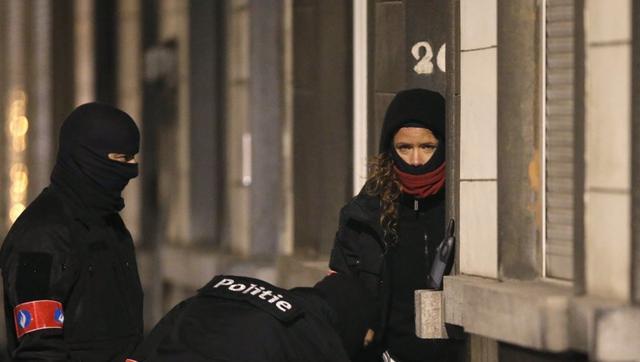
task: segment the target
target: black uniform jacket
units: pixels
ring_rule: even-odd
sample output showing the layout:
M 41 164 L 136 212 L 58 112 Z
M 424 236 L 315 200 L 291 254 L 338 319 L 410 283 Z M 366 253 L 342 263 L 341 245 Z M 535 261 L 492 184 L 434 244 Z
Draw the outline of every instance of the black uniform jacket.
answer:
M 333 312 L 313 288 L 281 289 L 263 281 L 251 278 L 230 276 L 217 276 L 199 291 L 197 295 L 177 305 L 159 322 L 131 358 L 137 361 L 181 361 L 254 362 L 344 362 L 350 361 L 332 324 Z M 275 302 L 269 303 L 273 295 L 280 295 L 279 301 L 286 301 L 292 307 L 285 313 L 278 310 Z M 269 297 L 259 299 L 260 294 L 250 295 L 259 288 L 270 291 Z M 233 280 L 233 286 L 223 280 Z M 253 285 L 251 290 L 241 288 Z M 214 287 L 222 282 L 222 288 Z
M 142 337 L 142 293 L 131 236 L 117 213 L 101 216 L 84 207 L 77 197 L 69 191 L 64 191 L 53 185 L 43 191 L 18 219 L 9 232 L 0 251 L 0 258 L 4 287 L 5 316 L 10 356 L 15 360 L 26 361 L 123 361 L 125 356 L 131 353 Z M 37 300 L 52 300 L 61 303 L 64 313 L 64 328 L 34 330 L 18 338 L 16 331 L 19 323 L 14 323 L 13 311 L 16 305 Z

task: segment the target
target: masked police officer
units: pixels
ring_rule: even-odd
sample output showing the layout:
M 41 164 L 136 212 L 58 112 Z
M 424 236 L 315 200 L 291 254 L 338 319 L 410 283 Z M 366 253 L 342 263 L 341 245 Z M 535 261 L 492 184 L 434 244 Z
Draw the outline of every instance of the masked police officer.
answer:
M 118 213 L 125 206 L 121 193 L 129 181 L 138 175 L 138 166 L 133 155 L 138 154 L 140 134 L 136 125 L 129 115 L 109 105 L 90 102 L 76 108 L 63 123 L 60 133 L 58 156 L 51 178 L 51 183 L 26 209 L 11 228 L 0 251 L 0 266 L 2 270 L 9 353 L 13 360 L 48 361 L 70 360 L 95 361 L 122 360 L 135 349 L 142 336 L 142 293 L 131 236 Z
M 323 279 L 312 288 L 297 288 L 285 290 L 260 280 L 234 276 L 217 276 L 199 291 L 197 295 L 179 304 L 163 318 L 131 357 L 131 361 L 192 361 L 280 362 L 284 361 L 325 362 L 347 362 L 363 348 L 367 329 L 371 327 L 378 314 L 368 292 L 357 278 L 341 275 L 332 275 Z

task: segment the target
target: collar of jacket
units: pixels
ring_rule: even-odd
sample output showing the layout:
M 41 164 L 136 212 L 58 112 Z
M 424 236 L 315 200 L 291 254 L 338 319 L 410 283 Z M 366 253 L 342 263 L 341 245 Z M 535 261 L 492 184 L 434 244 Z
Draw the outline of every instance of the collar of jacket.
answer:
M 56 193 L 62 200 L 62 204 L 66 211 L 73 219 L 78 220 L 87 230 L 91 229 L 91 225 L 101 225 L 105 223 L 103 218 L 93 212 L 83 204 L 78 195 L 63 188 L 56 187 L 53 183 L 48 187 Z
M 400 195 L 399 202 L 401 204 L 405 207 L 412 210 L 417 211 L 423 211 L 431 208 L 438 205 L 444 198 L 445 194 L 444 187 L 433 195 L 422 198 L 417 198 L 413 195 L 403 193 Z

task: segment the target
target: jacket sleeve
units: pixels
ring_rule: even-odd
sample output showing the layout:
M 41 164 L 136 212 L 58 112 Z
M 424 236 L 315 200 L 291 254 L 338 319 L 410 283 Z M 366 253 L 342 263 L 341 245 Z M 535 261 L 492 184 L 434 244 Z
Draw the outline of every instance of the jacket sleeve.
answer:
M 55 309 L 54 316 L 39 316 L 28 312 L 20 312 L 18 321 L 15 320 L 16 306 L 31 302 L 39 302 L 32 307 L 38 309 L 40 305 L 53 302 L 61 303 L 63 313 L 65 303 L 72 288 L 74 277 L 74 264 L 70 258 L 68 234 L 60 230 L 44 230 L 28 230 L 13 238 L 2 255 L 2 268 L 8 339 L 12 360 L 17 361 L 66 361 L 70 359 L 67 347 L 63 340 L 64 314 Z M 46 318 L 44 328 L 34 330 L 36 321 L 41 321 Z
M 332 271 L 352 275 L 358 275 L 358 270 L 359 258 L 356 246 L 356 241 L 359 236 L 358 232 L 353 226 L 351 222 L 348 222 L 341 216 L 339 227 L 334 240 L 334 244 L 331 253 L 329 266 Z

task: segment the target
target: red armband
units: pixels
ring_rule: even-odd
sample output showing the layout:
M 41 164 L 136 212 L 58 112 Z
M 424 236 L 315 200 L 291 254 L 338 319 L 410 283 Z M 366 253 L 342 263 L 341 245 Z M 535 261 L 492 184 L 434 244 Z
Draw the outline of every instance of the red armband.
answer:
M 25 334 L 36 330 L 47 329 L 62 328 L 64 321 L 63 307 L 61 303 L 53 300 L 40 300 L 23 303 L 18 305 L 14 308 L 14 322 L 18 339 Z

